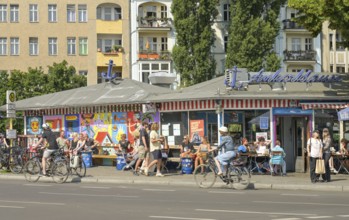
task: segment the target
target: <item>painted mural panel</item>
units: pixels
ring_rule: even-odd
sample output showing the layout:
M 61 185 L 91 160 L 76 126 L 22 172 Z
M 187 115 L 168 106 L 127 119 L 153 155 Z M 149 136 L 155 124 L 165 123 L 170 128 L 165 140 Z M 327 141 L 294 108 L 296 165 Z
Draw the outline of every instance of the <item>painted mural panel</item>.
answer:
M 72 135 L 74 132 L 79 133 L 80 133 L 80 118 L 78 114 L 68 114 L 70 115 L 65 115 L 64 120 L 65 133 L 66 137 L 70 140 L 72 140 Z
M 121 138 L 121 136 L 122 134 L 126 134 L 128 137 L 127 120 L 127 113 L 125 112 L 113 112 L 112 115 L 112 137 L 113 143 L 115 143 L 117 144 Z
M 80 117 L 80 131 L 83 133 L 87 133 L 89 137 L 95 137 L 95 134 L 92 128 L 92 127 L 94 124 L 94 114 L 81 114 Z
M 29 135 L 37 135 L 42 133 L 42 130 L 43 118 L 39 116 L 33 116 L 31 117 L 26 117 L 26 134 Z
M 141 123 L 141 118 L 140 113 L 132 112 L 128 112 L 127 115 L 127 125 L 128 131 L 127 129 L 128 135 L 128 140 L 132 143 L 134 142 L 134 138 L 133 133 L 136 129 L 140 127 Z
M 50 124 L 49 125 L 50 127 L 53 132 L 59 132 L 64 129 L 63 122 L 63 116 L 61 115 L 54 115 L 50 116 L 44 116 L 44 123 Z
M 93 119 L 93 125 L 91 125 L 94 135 L 95 136 L 90 136 L 97 140 L 97 138 L 99 138 L 102 136 L 106 136 L 103 134 L 105 134 L 109 135 L 111 132 L 111 113 L 95 113 Z M 99 141 L 102 145 L 104 143 L 99 140 Z M 101 135 L 102 134 L 104 135 Z

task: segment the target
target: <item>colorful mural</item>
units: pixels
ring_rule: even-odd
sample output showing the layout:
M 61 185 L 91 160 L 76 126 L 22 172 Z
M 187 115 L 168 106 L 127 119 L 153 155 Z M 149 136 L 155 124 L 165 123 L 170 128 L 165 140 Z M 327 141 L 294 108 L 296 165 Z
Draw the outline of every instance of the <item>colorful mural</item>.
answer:
M 92 126 L 94 123 L 94 114 L 81 114 L 80 117 L 80 131 L 83 133 L 87 133 L 89 137 L 94 137 L 95 135 L 94 130 L 93 132 Z
M 95 138 L 97 137 L 99 132 L 106 132 L 111 133 L 111 117 L 112 113 L 108 112 L 110 113 L 95 113 L 93 119 L 93 124 L 91 124 L 91 126 L 94 136 L 88 136 L 91 137 Z
M 72 135 L 74 132 L 79 133 L 80 133 L 80 118 L 78 114 L 71 114 L 69 115 L 65 115 L 64 120 L 65 133 L 66 137 L 70 140 L 72 140 Z
M 44 116 L 44 123 L 50 124 L 49 125 L 50 127 L 53 132 L 61 132 L 59 131 L 64 130 L 63 121 L 63 116 L 61 115 L 54 115 L 52 116 Z
M 125 135 L 128 136 L 127 121 L 127 113 L 125 112 L 115 112 L 113 113 L 112 114 L 112 137 L 113 143 L 115 143 L 117 144 L 121 138 L 122 133 L 123 134 L 127 134 Z
M 34 116 L 32 117 L 26 117 L 26 134 L 29 135 L 37 135 L 42 133 L 42 130 L 43 118 L 39 116 Z
M 132 143 L 134 142 L 134 138 L 133 133 L 135 130 L 141 126 L 141 117 L 139 113 L 132 112 L 128 112 L 127 115 L 127 124 L 128 140 Z

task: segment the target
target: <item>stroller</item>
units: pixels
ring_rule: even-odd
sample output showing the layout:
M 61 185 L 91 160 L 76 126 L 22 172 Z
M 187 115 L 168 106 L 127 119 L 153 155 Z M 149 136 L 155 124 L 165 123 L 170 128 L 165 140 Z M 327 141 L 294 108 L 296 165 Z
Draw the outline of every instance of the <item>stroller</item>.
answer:
M 135 154 L 130 153 L 124 154 L 125 159 L 126 163 L 127 164 L 123 167 L 122 171 L 129 171 L 133 172 L 134 170 L 135 165 L 139 157 L 138 154 L 138 152 L 134 153 Z

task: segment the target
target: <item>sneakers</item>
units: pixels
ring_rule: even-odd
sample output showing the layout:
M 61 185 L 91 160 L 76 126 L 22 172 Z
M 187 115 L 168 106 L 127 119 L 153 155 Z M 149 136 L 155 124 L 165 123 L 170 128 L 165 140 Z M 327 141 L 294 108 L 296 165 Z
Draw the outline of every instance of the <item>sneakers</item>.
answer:
M 217 175 L 219 176 L 223 176 L 223 173 L 222 172 L 218 172 Z
M 149 173 L 148 172 L 148 167 L 145 167 L 144 169 L 144 173 L 147 177 Z
M 157 173 L 156 176 L 157 177 L 163 177 L 165 176 L 161 173 Z
M 39 176 L 40 177 L 47 177 L 47 174 L 40 173 Z
M 332 173 L 337 174 L 338 174 L 338 171 L 336 169 L 332 168 L 331 171 Z

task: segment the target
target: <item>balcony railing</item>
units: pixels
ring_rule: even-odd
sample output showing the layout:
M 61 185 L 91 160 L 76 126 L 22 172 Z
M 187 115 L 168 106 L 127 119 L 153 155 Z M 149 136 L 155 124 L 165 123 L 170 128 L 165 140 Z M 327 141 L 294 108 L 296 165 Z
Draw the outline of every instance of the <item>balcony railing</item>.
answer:
M 140 51 L 138 56 L 139 60 L 171 60 L 171 53 L 168 51 Z
M 283 29 L 305 29 L 304 27 L 300 25 L 295 22 L 290 20 L 291 19 L 287 19 L 282 21 L 283 23 Z
M 138 23 L 138 27 L 143 28 L 170 28 L 172 25 L 172 19 L 168 18 L 164 18 L 146 17 L 141 17 L 137 19 Z
M 298 50 L 300 51 L 291 51 L 285 50 L 284 53 L 284 60 L 287 61 L 315 61 L 316 59 L 316 51 L 308 50 L 309 51 L 304 51 Z

